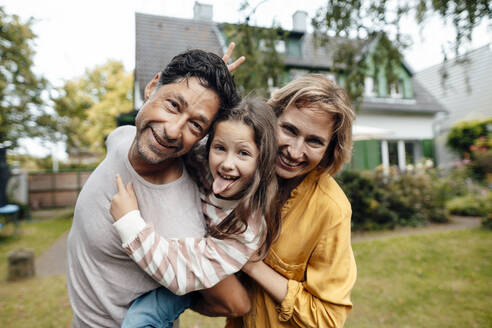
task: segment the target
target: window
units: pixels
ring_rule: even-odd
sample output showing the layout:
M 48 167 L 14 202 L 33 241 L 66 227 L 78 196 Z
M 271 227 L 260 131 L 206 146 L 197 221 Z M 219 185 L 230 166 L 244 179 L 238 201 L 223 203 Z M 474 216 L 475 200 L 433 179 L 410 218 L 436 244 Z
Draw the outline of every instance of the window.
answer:
M 412 165 L 416 163 L 415 156 L 415 152 L 416 150 L 414 149 L 415 145 L 413 141 L 408 141 L 406 142 L 405 143 L 405 153 L 406 165 L 412 164 Z
M 398 145 L 397 141 L 389 141 L 388 144 L 389 166 L 398 166 L 399 162 L 398 157 Z
M 323 74 L 326 78 L 332 81 L 336 82 L 336 79 L 335 74 L 330 72 L 331 73 L 327 73 Z
M 390 94 L 391 98 L 403 98 L 403 83 L 400 81 L 396 81 L 390 85 Z
M 275 50 L 279 53 L 285 53 L 286 51 L 286 45 L 284 40 L 276 40 L 275 43 Z M 259 48 L 261 51 L 265 51 L 268 49 L 266 41 L 267 40 L 261 39 L 259 41 Z
M 377 96 L 376 84 L 374 78 L 369 76 L 366 76 L 364 82 L 364 94 L 365 96 L 372 97 Z
M 292 69 L 289 72 L 290 77 L 289 75 L 290 80 L 293 80 L 303 76 L 309 73 L 309 71 L 308 70 Z

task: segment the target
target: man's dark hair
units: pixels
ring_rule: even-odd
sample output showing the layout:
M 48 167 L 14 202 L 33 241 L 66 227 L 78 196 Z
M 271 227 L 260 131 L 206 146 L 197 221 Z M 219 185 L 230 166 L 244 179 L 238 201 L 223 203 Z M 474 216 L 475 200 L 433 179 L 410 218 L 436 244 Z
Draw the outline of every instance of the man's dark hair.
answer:
M 194 49 L 182 53 L 174 57 L 161 74 L 159 81 L 159 86 L 176 82 L 180 80 L 192 77 L 198 78 L 202 86 L 214 90 L 218 95 L 220 99 L 220 104 L 219 111 L 224 109 L 227 110 L 236 106 L 241 100 L 239 95 L 236 90 L 235 84 L 232 76 L 223 60 L 215 54 L 210 52 L 206 52 L 202 50 Z

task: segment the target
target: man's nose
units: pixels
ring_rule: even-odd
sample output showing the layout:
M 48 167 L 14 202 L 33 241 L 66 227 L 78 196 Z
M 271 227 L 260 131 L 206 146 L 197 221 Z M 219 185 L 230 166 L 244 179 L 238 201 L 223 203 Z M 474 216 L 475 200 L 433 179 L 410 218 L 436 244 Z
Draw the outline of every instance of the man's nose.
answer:
M 166 130 L 166 137 L 171 140 L 175 140 L 179 139 L 182 135 L 182 132 L 185 126 L 186 122 L 186 118 L 184 117 L 179 117 L 174 120 L 175 121 L 170 121 L 168 125 L 167 123 Z

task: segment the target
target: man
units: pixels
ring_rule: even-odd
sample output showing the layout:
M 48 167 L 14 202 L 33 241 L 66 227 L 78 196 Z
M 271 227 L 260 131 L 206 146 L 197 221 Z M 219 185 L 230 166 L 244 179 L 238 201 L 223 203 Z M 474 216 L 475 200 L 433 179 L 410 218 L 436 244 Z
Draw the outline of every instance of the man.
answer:
M 74 314 L 72 326 L 77 327 L 119 327 L 130 304 L 137 297 L 160 286 L 129 258 L 122 248 L 120 239 L 112 225 L 114 221 L 109 211 L 112 196 L 116 193 L 115 175 L 119 173 L 123 180 L 132 182 L 140 203 L 141 214 L 155 227 L 159 234 L 168 237 L 195 237 L 204 235 L 203 217 L 197 188 L 184 168 L 181 158 L 205 135 L 219 110 L 227 110 L 236 105 L 239 100 L 232 77 L 222 59 L 215 55 L 198 50 L 192 50 L 175 57 L 168 66 L 145 87 L 145 103 L 136 117 L 136 127 L 121 127 L 112 132 L 107 140 L 107 156 L 91 175 L 80 193 L 75 209 L 73 225 L 68 237 L 68 264 L 67 281 L 68 291 Z M 230 277 L 208 292 L 211 300 L 217 302 L 217 311 L 211 306 L 207 306 L 206 313 L 211 315 L 224 314 L 238 314 L 231 296 L 221 304 L 223 289 L 239 283 L 234 277 Z M 239 295 L 238 305 L 246 295 Z M 202 294 L 207 299 L 207 291 Z

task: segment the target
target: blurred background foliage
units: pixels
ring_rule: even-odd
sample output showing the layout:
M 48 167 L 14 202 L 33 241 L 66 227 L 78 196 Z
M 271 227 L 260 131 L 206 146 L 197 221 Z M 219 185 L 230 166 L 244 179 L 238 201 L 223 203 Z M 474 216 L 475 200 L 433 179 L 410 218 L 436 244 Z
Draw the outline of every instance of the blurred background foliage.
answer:
M 85 153 L 91 153 L 101 157 L 105 154 L 104 141 L 111 131 L 116 128 L 116 118 L 119 114 L 129 112 L 133 107 L 133 74 L 125 72 L 122 62 L 110 60 L 106 63 L 87 70 L 83 76 L 66 82 L 52 98 L 56 115 L 52 116 L 50 121 L 45 122 L 59 133 L 66 145 L 69 155 L 81 155 Z
M 50 132 L 41 120 L 41 115 L 45 109 L 42 94 L 47 88 L 48 82 L 42 77 L 36 75 L 32 70 L 34 53 L 34 40 L 36 36 L 32 30 L 33 19 L 22 22 L 19 16 L 8 14 L 0 5 L 0 143 L 10 140 L 13 148 L 17 146 L 19 137 L 50 137 Z
M 431 223 L 443 223 L 449 221 L 450 215 L 475 216 L 482 217 L 484 225 L 490 224 L 492 212 L 492 192 L 483 184 L 471 179 L 468 167 L 464 166 L 446 171 L 422 165 L 413 171 L 401 173 L 394 167 L 389 174 L 385 175 L 382 170 L 368 171 L 363 172 L 346 170 L 336 177 L 337 180 L 349 199 L 352 206 L 352 230 L 369 230 L 392 229 L 399 226 L 419 226 Z

